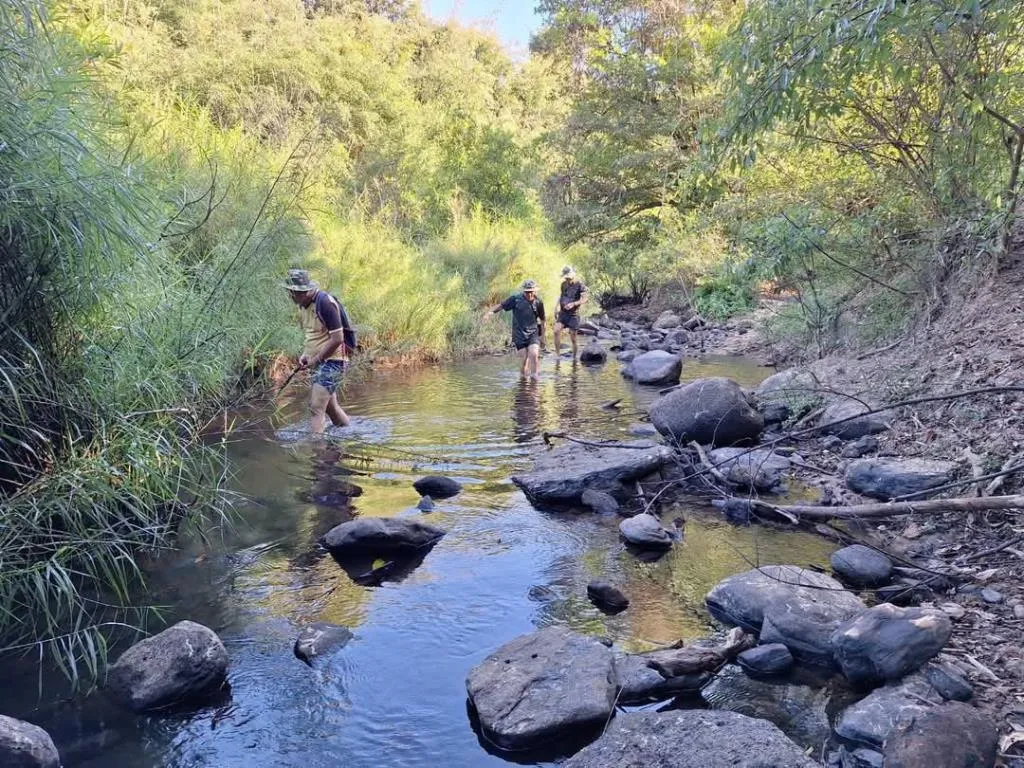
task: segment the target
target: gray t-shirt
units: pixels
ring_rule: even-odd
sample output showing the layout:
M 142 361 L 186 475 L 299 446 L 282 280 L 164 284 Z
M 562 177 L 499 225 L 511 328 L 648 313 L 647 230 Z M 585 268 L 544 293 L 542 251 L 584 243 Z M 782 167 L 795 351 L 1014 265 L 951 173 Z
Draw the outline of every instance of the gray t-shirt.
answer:
M 513 341 L 517 344 L 524 343 L 537 334 L 539 323 L 545 322 L 545 312 L 542 300 L 536 296 L 532 302 L 521 293 L 517 293 L 509 297 L 500 305 L 502 310 L 512 312 L 512 321 Z

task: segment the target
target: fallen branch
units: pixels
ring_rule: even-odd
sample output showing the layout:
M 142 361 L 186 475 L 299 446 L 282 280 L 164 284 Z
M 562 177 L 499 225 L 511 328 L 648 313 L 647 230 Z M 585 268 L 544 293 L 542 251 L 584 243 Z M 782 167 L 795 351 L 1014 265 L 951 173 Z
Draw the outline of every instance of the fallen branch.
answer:
M 921 491 L 896 497 L 893 501 L 907 501 L 928 495 L 933 495 L 940 492 L 954 488 L 970 485 L 994 478 L 1001 478 L 1019 471 L 1024 470 L 1024 463 L 1008 467 L 1004 465 L 1002 470 L 968 479 L 964 479 L 955 481 Z M 985 496 L 991 496 L 991 494 L 986 493 Z
M 974 553 L 965 558 L 965 562 L 969 562 L 981 559 L 990 555 L 999 553 L 1012 547 L 1024 541 L 1024 536 L 1017 536 L 995 547 Z
M 748 503 L 752 511 L 817 520 L 825 520 L 834 518 L 853 519 L 881 518 L 916 513 L 957 512 L 1024 509 L 1024 494 L 983 498 L 967 498 L 937 499 L 909 502 L 892 502 L 828 507 L 816 505 L 774 505 L 761 500 L 733 499 L 737 503 Z
M 721 471 L 714 465 L 710 462 L 709 458 L 701 445 L 695 441 L 691 441 L 689 445 L 696 450 L 701 463 L 719 482 L 728 487 L 732 485 Z
M 994 474 L 994 479 L 984 490 L 983 496 L 992 496 L 1001 489 L 1008 475 L 1020 469 L 1024 469 L 1024 464 L 1018 464 L 1020 459 L 1024 458 L 1024 454 L 1018 453 L 1008 458 L 1002 466 L 999 472 Z
M 541 434 L 545 445 L 552 446 L 552 438 L 558 438 L 566 440 L 573 443 L 591 447 L 606 448 L 610 447 L 619 448 L 628 448 L 642 450 L 650 450 L 654 444 L 640 445 L 618 442 L 620 441 L 590 441 L 572 437 L 564 432 L 545 432 Z
M 641 654 L 647 661 L 647 666 L 658 671 L 664 678 L 671 678 L 683 675 L 714 671 L 743 651 L 753 648 L 756 644 L 756 638 L 735 627 L 729 634 L 723 645 L 713 648 L 693 646 L 662 650 Z

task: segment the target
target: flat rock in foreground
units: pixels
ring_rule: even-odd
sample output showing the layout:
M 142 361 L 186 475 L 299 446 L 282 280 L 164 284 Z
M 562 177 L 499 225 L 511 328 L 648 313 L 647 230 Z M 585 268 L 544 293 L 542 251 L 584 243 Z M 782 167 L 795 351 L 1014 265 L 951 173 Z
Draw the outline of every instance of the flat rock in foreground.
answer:
M 501 749 L 511 750 L 527 749 L 605 725 L 613 710 L 616 691 L 616 677 L 612 651 L 594 639 L 579 635 L 561 627 L 548 627 L 535 633 L 517 638 L 499 649 L 471 671 L 467 679 L 468 695 L 479 717 L 481 728 L 487 738 Z
M 116 703 L 134 712 L 142 712 L 176 705 L 202 698 L 221 688 L 225 683 L 229 658 L 226 649 L 216 633 L 204 626 L 190 621 L 182 621 L 159 633 L 130 646 L 107 671 L 106 690 Z
M 6 716 L 0 715 L 0 764 L 6 768 L 60 768 L 61 762 L 58 752 L 49 734 L 41 728 L 30 723 Z
M 602 737 L 565 762 L 563 768 L 813 768 L 818 765 L 808 757 L 775 726 L 763 719 L 755 719 L 731 712 L 714 712 L 698 710 L 682 710 L 661 713 L 645 712 L 617 716 Z
M 365 517 L 350 521 L 337 526 L 329 531 L 322 537 L 321 542 L 325 549 L 336 555 L 375 553 L 386 554 L 411 554 L 434 545 L 446 533 L 444 530 L 419 521 L 402 518 Z
M 611 446 L 594 447 L 570 444 L 537 456 L 533 470 L 529 473 L 513 476 L 512 480 L 535 503 L 579 504 L 585 491 L 591 489 L 614 494 L 626 484 L 643 477 L 657 470 L 672 458 L 673 452 L 669 447 L 646 441 L 634 441 L 624 444 L 631 447 Z

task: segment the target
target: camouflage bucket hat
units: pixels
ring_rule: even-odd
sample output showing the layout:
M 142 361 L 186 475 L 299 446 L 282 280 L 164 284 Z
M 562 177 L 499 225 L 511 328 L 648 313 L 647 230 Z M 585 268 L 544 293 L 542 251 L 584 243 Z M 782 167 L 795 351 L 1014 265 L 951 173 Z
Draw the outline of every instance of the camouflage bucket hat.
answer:
M 571 266 L 567 265 L 562 268 L 561 274 L 562 278 L 575 278 L 576 274 L 575 269 Z
M 537 289 L 537 283 L 531 279 L 526 279 L 522 285 L 522 289 L 524 292 L 533 291 L 535 292 Z
M 290 291 L 303 292 L 313 290 L 317 288 L 318 284 L 310 278 L 309 271 L 302 269 L 289 269 L 286 281 L 281 285 Z

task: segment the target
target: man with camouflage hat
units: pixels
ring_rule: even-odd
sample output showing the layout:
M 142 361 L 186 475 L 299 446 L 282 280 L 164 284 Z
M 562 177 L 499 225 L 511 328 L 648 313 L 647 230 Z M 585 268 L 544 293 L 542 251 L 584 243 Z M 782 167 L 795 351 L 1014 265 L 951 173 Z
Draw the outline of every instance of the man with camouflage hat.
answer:
M 561 355 L 561 333 L 563 329 L 568 330 L 571 342 L 573 359 L 577 357 L 577 337 L 580 324 L 579 308 L 586 302 L 589 296 L 588 288 L 577 276 L 573 267 L 566 265 L 562 270 L 561 275 L 562 279 L 554 329 L 554 346 L 556 355 Z
M 521 292 L 510 296 L 503 302 L 485 311 L 484 320 L 488 319 L 500 311 L 512 312 L 512 338 L 514 346 L 521 353 L 522 359 L 521 373 L 531 378 L 538 379 L 540 343 L 544 335 L 545 312 L 543 303 L 537 296 L 537 283 L 529 279 L 523 282 Z
M 298 361 L 300 369 L 310 369 L 312 373 L 312 386 L 310 406 L 311 418 L 310 430 L 316 434 L 323 432 L 327 415 L 335 426 L 348 426 L 351 421 L 340 405 L 337 393 L 351 354 L 355 350 L 356 337 L 345 308 L 337 298 L 322 289 L 311 279 L 308 270 L 291 269 L 283 286 L 287 289 L 292 300 L 299 308 L 299 322 L 304 334 L 304 347 Z

